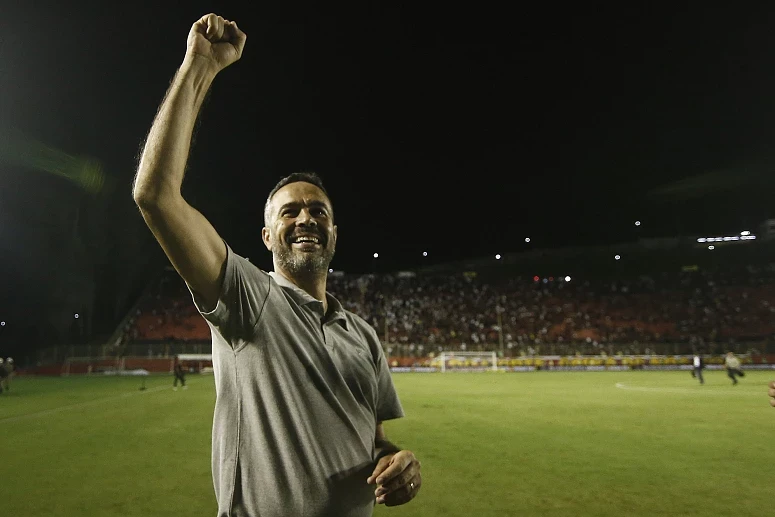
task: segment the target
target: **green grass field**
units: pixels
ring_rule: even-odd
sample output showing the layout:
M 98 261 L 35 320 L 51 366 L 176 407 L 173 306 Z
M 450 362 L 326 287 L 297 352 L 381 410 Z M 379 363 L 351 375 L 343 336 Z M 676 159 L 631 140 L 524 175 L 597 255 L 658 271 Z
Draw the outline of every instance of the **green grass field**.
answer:
M 583 372 L 400 374 L 393 376 L 408 417 L 384 424 L 389 438 L 414 452 L 421 459 L 424 485 L 416 500 L 402 507 L 376 509 L 375 516 L 618 516 L 692 515 L 705 516 L 769 516 L 775 514 L 773 488 L 775 412 L 768 404 L 766 385 L 775 372 L 751 372 L 734 388 L 722 372 L 708 372 L 702 387 L 686 372 Z M 216 509 L 210 475 L 210 428 L 215 395 L 212 376 L 188 376 L 189 390 L 171 391 L 172 376 L 148 377 L 143 392 L 140 379 L 123 377 L 15 378 L 11 391 L 0 396 L 0 498 L 3 515 L 68 516 L 166 516 L 215 517 Z

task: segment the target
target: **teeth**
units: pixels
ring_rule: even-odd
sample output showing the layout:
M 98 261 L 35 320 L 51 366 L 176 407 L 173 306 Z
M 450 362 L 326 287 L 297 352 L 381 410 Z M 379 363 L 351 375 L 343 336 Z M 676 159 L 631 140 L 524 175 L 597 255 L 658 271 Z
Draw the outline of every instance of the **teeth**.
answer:
M 319 243 L 319 239 L 317 237 L 307 236 L 300 236 L 302 237 L 298 237 L 293 241 L 298 243 L 305 242 Z

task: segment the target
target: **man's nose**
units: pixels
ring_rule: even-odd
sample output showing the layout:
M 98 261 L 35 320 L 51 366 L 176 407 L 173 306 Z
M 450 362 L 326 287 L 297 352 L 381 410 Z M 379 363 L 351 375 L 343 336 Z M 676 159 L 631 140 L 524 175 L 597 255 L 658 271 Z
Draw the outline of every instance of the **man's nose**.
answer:
M 316 225 L 316 221 L 308 209 L 302 209 L 299 214 L 296 220 L 296 224 L 302 226 L 312 225 Z

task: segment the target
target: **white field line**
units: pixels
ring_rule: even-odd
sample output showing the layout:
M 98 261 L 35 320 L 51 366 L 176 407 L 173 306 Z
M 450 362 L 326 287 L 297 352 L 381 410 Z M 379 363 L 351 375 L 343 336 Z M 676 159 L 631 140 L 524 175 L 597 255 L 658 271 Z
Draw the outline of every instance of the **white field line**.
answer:
M 163 390 L 168 390 L 170 386 L 160 386 L 155 388 L 151 388 L 141 391 L 136 391 L 124 393 L 120 395 L 72 404 L 25 414 L 6 417 L 0 417 L 0 423 L 6 423 L 41 416 L 50 415 L 71 409 L 91 406 L 100 404 L 104 402 L 116 400 Z
M 616 383 L 616 388 L 625 390 L 645 392 L 666 393 L 685 394 L 698 395 L 696 394 L 707 395 L 722 395 L 727 396 L 730 394 L 736 394 L 753 396 L 766 398 L 766 391 L 762 390 L 762 393 L 754 393 L 746 391 L 738 391 L 738 389 L 730 386 L 729 388 L 722 390 L 707 390 L 702 386 L 698 384 L 697 389 L 685 388 L 649 387 L 629 386 L 623 383 Z

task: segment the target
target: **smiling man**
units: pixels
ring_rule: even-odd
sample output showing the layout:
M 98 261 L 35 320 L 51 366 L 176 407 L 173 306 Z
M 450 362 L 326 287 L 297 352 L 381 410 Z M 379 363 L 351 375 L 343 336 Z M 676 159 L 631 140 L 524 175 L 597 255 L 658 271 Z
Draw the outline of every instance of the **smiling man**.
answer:
M 391 506 L 406 503 L 415 497 L 421 485 L 420 464 L 412 452 L 400 449 L 388 441 L 381 422 L 404 416 L 376 331 L 361 318 L 346 309 L 326 289 L 328 267 L 334 255 L 337 239 L 333 206 L 320 178 L 315 173 L 295 173 L 282 179 L 269 194 L 264 211 L 263 242 L 273 255 L 273 272 L 264 272 L 230 249 L 203 215 L 182 199 L 181 190 L 194 125 L 205 96 L 216 74 L 240 58 L 247 36 L 232 22 L 210 13 L 193 24 L 188 36 L 187 52 L 151 127 L 139 164 L 133 194 L 141 214 L 178 273 L 187 283 L 196 305 L 211 327 L 216 395 L 212 436 L 212 469 L 219 516 L 363 517 L 372 515 L 375 502 Z

